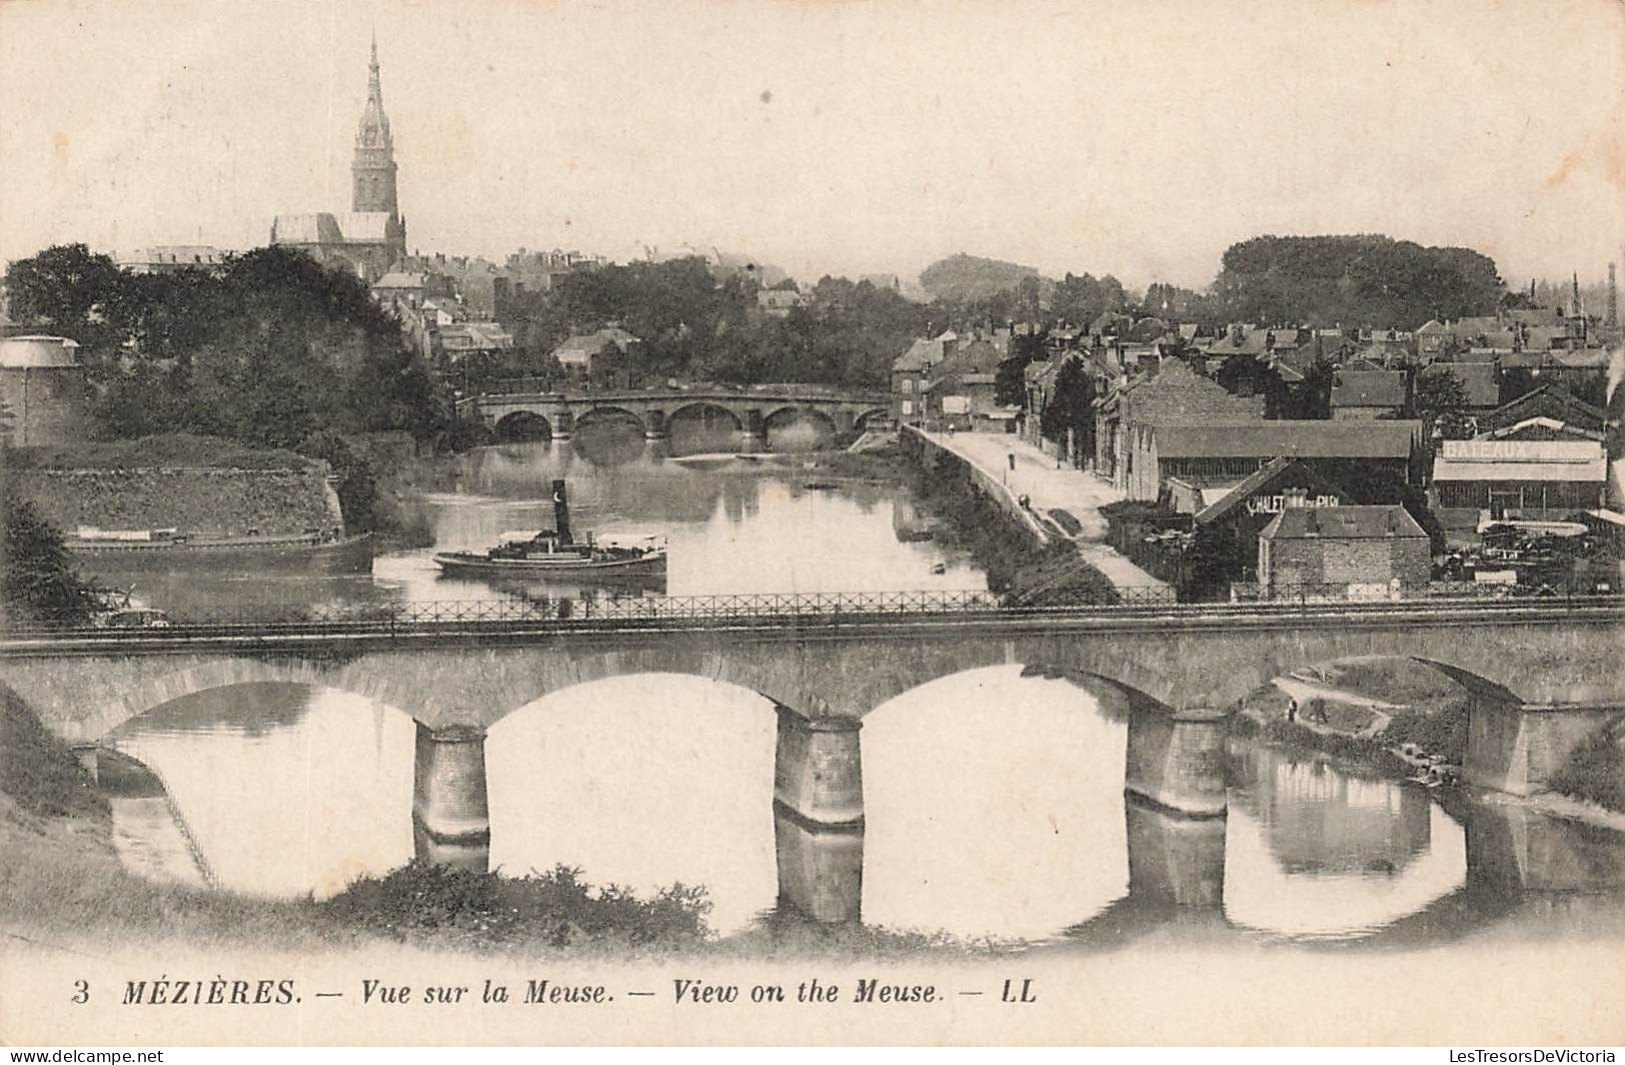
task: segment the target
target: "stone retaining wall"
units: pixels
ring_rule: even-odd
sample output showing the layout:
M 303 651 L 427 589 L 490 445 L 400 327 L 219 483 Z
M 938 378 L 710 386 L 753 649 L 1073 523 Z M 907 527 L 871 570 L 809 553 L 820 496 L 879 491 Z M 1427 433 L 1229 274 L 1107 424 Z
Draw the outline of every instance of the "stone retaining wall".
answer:
M 327 480 L 327 464 L 315 462 L 303 469 L 163 468 L 17 469 L 13 480 L 21 496 L 33 502 L 45 518 L 70 537 L 80 525 L 115 530 L 174 528 L 191 535 L 220 536 L 299 534 L 312 529 L 329 531 L 344 524 L 338 497 Z

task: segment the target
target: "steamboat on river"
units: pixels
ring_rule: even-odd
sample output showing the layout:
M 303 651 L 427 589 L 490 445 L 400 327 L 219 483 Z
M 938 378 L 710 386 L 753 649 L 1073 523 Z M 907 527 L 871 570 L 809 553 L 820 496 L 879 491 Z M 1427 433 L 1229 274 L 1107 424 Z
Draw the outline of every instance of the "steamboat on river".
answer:
M 585 542 L 577 542 L 572 535 L 564 480 L 553 481 L 554 529 L 502 533 L 498 543 L 482 552 L 439 552 L 433 559 L 445 574 L 456 576 L 483 576 L 546 581 L 550 578 L 572 581 L 640 581 L 663 580 L 666 574 L 667 553 L 664 543 L 652 535 L 626 536 L 596 540 L 589 533 Z

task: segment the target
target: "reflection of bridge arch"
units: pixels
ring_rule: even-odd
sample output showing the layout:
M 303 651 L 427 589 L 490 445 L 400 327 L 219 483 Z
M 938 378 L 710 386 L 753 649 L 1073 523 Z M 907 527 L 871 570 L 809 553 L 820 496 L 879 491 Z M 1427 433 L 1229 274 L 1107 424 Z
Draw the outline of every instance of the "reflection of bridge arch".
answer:
M 666 419 L 668 429 L 675 423 L 682 421 L 699 421 L 703 423 L 726 419 L 731 423 L 736 431 L 741 431 L 746 427 L 744 422 L 737 413 L 717 403 L 702 400 L 683 404 L 671 410 Z
M 500 419 L 493 428 L 499 441 L 510 442 L 551 439 L 553 435 L 553 427 L 547 418 L 539 413 L 527 410 L 519 410 L 508 414 Z
M 635 412 L 625 407 L 608 405 L 604 406 L 595 406 L 577 416 L 574 426 L 578 432 L 585 427 L 597 423 L 611 423 L 618 422 L 635 427 L 641 433 L 645 430 L 644 420 Z

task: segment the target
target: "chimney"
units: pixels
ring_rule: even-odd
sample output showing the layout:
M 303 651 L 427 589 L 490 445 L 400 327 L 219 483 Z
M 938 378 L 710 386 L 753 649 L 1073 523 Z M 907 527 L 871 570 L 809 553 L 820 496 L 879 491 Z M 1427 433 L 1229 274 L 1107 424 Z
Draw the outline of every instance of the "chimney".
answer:
M 1606 324 L 1610 327 L 1618 327 L 1618 298 L 1616 276 L 1616 263 L 1610 262 L 1608 268 L 1608 289 L 1606 299 Z
M 555 511 L 555 529 L 559 542 L 563 546 L 569 546 L 572 541 L 566 490 L 566 482 L 562 479 L 555 479 L 553 483 L 553 499 Z

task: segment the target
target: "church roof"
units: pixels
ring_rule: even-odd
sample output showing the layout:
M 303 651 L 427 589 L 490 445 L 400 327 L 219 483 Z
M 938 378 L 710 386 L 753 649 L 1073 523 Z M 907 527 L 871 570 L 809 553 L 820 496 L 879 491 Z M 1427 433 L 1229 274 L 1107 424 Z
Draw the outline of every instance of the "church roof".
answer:
M 388 212 L 349 212 L 338 216 L 338 225 L 342 234 L 342 239 L 351 242 L 384 242 L 388 239 L 391 216 Z
M 392 271 L 385 274 L 372 284 L 373 289 L 411 289 L 422 288 L 427 283 L 425 274 L 417 272 Z
M 338 221 L 332 213 L 322 212 L 318 213 L 291 214 L 277 215 L 273 223 L 270 241 L 274 244 L 304 244 L 337 243 L 344 239 Z

